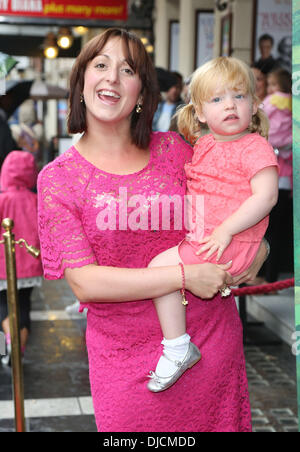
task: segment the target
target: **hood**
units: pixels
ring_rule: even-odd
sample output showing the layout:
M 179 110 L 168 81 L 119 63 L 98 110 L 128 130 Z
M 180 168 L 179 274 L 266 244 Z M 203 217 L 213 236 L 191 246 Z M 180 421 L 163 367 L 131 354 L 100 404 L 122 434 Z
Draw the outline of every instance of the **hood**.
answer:
M 31 189 L 36 185 L 37 177 L 37 170 L 35 162 L 34 156 L 28 152 L 22 151 L 11 151 L 5 159 L 1 169 L 0 180 L 0 185 L 1 191 L 6 191 L 13 188 L 22 189 L 22 188 Z

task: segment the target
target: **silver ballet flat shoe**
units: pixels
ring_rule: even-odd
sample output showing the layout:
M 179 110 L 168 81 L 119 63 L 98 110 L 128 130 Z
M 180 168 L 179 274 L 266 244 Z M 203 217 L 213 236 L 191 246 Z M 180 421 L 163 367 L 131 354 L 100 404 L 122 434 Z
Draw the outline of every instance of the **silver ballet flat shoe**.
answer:
M 11 348 L 11 344 L 6 344 L 6 355 L 1 357 L 0 362 L 1 360 L 2 365 L 5 366 L 10 367 L 11 365 L 11 356 L 12 352 Z
M 200 351 L 196 345 L 190 342 L 188 350 L 186 355 L 182 361 L 173 361 L 178 368 L 173 375 L 166 377 L 162 377 L 158 376 L 155 372 L 151 371 L 148 377 L 151 379 L 147 384 L 147 388 L 152 392 L 160 392 L 165 390 L 172 386 L 183 374 L 186 370 L 192 367 L 201 359 L 201 355 Z

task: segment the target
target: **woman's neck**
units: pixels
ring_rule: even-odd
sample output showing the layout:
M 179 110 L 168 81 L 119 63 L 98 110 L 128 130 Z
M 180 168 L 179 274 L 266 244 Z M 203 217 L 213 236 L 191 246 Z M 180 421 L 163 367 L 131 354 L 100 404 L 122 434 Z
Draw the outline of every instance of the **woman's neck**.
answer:
M 122 175 L 135 173 L 146 167 L 150 158 L 150 150 L 139 149 L 132 141 L 130 131 L 130 123 L 123 122 L 122 124 L 113 125 L 112 123 L 106 124 L 100 123 L 92 125 L 89 124 L 88 130 L 75 146 L 79 153 L 88 161 L 99 169 L 109 173 Z
M 79 152 L 86 156 L 101 155 L 104 157 L 108 156 L 111 158 L 117 157 L 125 152 L 130 150 L 133 146 L 130 131 L 129 125 L 125 123 L 121 124 L 114 124 L 98 123 L 96 124 L 90 124 L 87 130 L 76 145 Z

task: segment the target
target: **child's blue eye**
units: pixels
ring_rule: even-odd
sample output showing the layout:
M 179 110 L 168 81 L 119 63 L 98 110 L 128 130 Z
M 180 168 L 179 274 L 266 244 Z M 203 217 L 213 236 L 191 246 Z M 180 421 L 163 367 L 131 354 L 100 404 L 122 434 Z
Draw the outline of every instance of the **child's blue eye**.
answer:
M 244 95 L 242 94 L 238 94 L 235 96 L 237 99 L 241 99 L 244 98 Z
M 216 97 L 212 99 L 212 102 L 216 103 L 220 101 L 222 99 L 220 97 Z

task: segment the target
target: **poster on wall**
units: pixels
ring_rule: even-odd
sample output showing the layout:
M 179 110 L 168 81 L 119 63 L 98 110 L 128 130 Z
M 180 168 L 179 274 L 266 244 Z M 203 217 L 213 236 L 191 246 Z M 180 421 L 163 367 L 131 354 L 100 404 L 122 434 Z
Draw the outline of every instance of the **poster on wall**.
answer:
M 256 6 L 254 42 L 254 61 L 256 61 L 260 58 L 260 54 L 258 42 L 260 37 L 265 34 L 271 35 L 274 41 L 272 51 L 272 55 L 278 62 L 278 64 L 291 72 L 292 64 L 292 0 L 256 0 Z
M 214 34 L 214 14 L 212 10 L 205 10 L 201 11 L 196 11 L 196 49 L 195 68 L 196 68 L 213 58 Z

